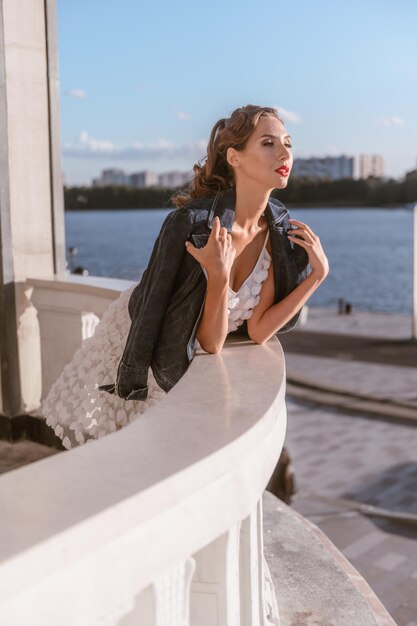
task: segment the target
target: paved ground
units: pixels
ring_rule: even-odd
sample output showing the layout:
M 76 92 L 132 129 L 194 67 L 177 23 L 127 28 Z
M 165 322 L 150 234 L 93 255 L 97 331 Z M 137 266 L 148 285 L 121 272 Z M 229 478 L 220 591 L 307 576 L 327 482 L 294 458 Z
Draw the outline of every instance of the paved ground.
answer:
M 407 316 L 356 312 L 350 315 L 340 315 L 335 311 L 309 308 L 306 323 L 290 333 L 279 336 L 286 355 L 287 378 L 295 382 L 376 398 L 391 404 L 391 417 L 389 421 L 364 413 L 355 414 L 287 398 L 288 422 L 286 445 L 292 458 L 297 490 L 292 506 L 320 527 L 370 584 L 399 626 L 417 626 L 417 423 L 397 421 L 395 404 L 417 408 L 417 342 L 411 339 L 411 318 Z M 409 513 L 415 516 L 414 523 L 403 524 L 384 518 L 369 517 L 356 510 L 360 503 L 371 504 L 394 512 Z
M 342 335 L 357 336 L 367 338 L 409 339 L 411 335 L 412 324 L 411 315 L 393 313 L 375 312 L 366 312 L 358 311 L 354 309 L 351 314 L 345 314 L 341 315 L 334 309 L 305 306 L 296 327 L 297 330 L 303 330 L 325 332 L 330 332 Z M 284 333 L 280 336 L 290 335 L 291 333 Z M 306 324 L 302 323 L 304 318 L 306 318 Z
M 12 444 L 4 441 L 0 441 L 0 474 L 4 473 L 22 466 L 49 456 L 58 452 L 58 450 L 30 441 L 19 441 Z
M 411 339 L 411 318 L 403 315 L 390 315 L 382 313 L 369 313 L 355 312 L 350 315 L 341 315 L 325 309 L 309 309 L 306 323 L 295 328 L 292 332 L 279 334 L 279 338 L 286 354 L 287 378 L 290 383 L 310 385 L 314 387 L 361 395 L 394 405 L 393 418 L 396 414 L 395 406 L 403 406 L 413 410 L 417 421 L 417 341 Z
M 365 416 L 348 416 L 335 411 L 287 400 L 288 422 L 286 444 L 291 456 L 295 475 L 297 492 L 292 503 L 293 507 L 321 528 L 368 582 L 399 626 L 417 626 L 417 514 L 415 525 L 402 525 L 365 516 L 355 510 L 355 503 L 365 502 L 394 511 L 417 513 L 417 427 L 369 419 Z M 353 503 L 340 502 L 340 498 L 347 499 Z

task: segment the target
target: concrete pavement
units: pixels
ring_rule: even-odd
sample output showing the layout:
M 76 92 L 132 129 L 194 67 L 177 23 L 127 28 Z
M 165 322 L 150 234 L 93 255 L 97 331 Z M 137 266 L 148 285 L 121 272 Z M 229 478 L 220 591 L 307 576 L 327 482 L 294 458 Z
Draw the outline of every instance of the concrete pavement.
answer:
M 381 313 L 355 312 L 349 315 L 340 315 L 335 311 L 308 307 L 307 322 L 298 326 L 291 332 L 277 335 L 285 351 L 287 374 L 287 392 L 290 397 L 316 402 L 355 412 L 367 412 L 373 415 L 382 415 L 393 419 L 417 421 L 417 341 L 411 339 L 411 316 Z
M 325 533 L 367 581 L 399 626 L 417 626 L 417 342 L 410 340 L 411 316 L 355 312 L 349 315 L 339 315 L 336 311 L 309 308 L 306 324 L 278 337 L 284 348 L 287 370 L 287 394 L 288 424 L 285 444 L 291 456 L 297 491 L 291 504 Z M 359 511 L 365 503 L 386 510 L 387 517 L 374 517 Z M 396 517 L 396 513 L 408 513 L 411 521 L 402 524 Z
M 291 505 L 321 529 L 367 581 L 399 626 L 417 626 L 417 429 L 414 425 L 371 419 L 366 415 L 350 415 L 328 408 L 287 400 L 288 424 L 285 444 L 291 456 L 297 491 Z M 415 514 L 416 525 L 402 524 L 388 519 L 370 517 L 360 513 L 354 506 L 360 503 L 370 503 L 388 510 Z

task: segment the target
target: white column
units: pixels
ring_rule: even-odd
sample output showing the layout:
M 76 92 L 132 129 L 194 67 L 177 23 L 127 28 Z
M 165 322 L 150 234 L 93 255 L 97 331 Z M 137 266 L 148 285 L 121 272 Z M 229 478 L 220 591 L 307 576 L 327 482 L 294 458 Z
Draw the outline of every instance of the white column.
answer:
M 190 626 L 190 588 L 192 579 L 196 564 L 194 558 L 190 557 L 187 560 L 175 566 L 154 581 L 153 586 L 155 598 L 155 620 L 149 623 L 156 626 Z
M 241 533 L 241 603 L 242 617 L 241 626 L 279 626 L 278 610 L 274 587 L 270 576 L 269 569 L 264 557 L 263 540 L 263 520 L 262 499 L 260 499 L 254 512 L 243 521 Z
M 0 261 L 0 353 L 2 379 L 0 411 L 9 418 L 33 411 L 39 406 L 41 394 L 41 365 L 39 331 L 36 311 L 30 301 L 30 292 L 25 284 L 27 277 L 52 278 L 55 273 L 62 273 L 65 266 L 63 196 L 59 142 L 59 114 L 55 0 L 1 0 L 0 5 Z
M 191 588 L 191 626 L 241 626 L 240 599 L 240 566 L 239 551 L 241 522 L 239 522 L 223 535 L 194 555 L 197 565 Z

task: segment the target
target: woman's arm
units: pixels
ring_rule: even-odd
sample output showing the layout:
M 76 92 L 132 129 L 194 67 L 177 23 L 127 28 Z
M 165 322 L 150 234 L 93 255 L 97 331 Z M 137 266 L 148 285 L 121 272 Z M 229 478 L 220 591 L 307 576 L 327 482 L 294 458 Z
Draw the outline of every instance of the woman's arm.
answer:
M 247 327 L 250 338 L 258 344 L 262 344 L 266 342 L 300 310 L 324 279 L 326 275 L 321 275 L 315 270 L 289 294 L 279 302 L 274 305 L 274 283 L 273 266 L 271 264 L 267 278 L 262 287 L 259 303 L 254 309 L 253 314 L 247 321 Z
M 209 276 L 205 302 L 202 316 L 200 320 L 196 334 L 196 338 L 201 346 L 202 349 L 210 353 L 220 353 L 227 335 L 228 327 L 228 292 L 229 280 L 227 275 Z
M 273 264 L 269 269 L 268 276 L 262 287 L 259 301 L 247 323 L 248 334 L 255 343 L 262 344 L 268 340 L 298 312 L 318 287 L 325 279 L 329 271 L 329 264 L 322 248 L 320 240 L 305 223 L 293 219 L 289 221 L 298 226 L 291 230 L 292 235 L 288 235 L 290 240 L 307 250 L 312 271 L 305 280 L 279 302 L 274 305 L 274 285 Z

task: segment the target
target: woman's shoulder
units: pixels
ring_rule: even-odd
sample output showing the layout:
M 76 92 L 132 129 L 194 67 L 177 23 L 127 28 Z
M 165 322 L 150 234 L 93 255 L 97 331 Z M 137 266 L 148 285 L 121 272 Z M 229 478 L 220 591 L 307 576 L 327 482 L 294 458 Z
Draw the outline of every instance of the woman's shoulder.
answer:
M 172 209 L 175 211 L 180 211 L 178 212 L 185 211 L 183 212 L 191 211 L 195 209 L 198 209 L 202 207 L 209 207 L 213 204 L 214 196 L 212 195 L 205 195 L 196 198 L 192 198 L 179 207 Z
M 203 196 L 198 198 L 194 198 L 177 208 L 173 208 L 170 212 L 171 220 L 185 220 L 191 225 L 202 221 L 206 221 L 213 202 L 213 196 Z

